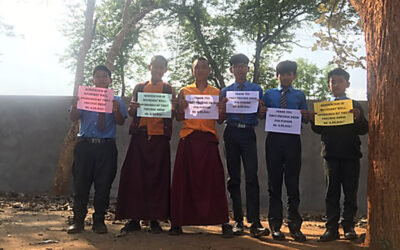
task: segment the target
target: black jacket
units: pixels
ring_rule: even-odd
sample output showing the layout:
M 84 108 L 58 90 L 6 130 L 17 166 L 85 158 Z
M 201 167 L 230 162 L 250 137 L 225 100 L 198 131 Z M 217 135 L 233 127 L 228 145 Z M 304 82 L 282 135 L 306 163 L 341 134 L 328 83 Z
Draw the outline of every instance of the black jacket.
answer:
M 321 135 L 321 142 L 322 146 L 321 155 L 326 159 L 336 158 L 343 159 L 358 159 L 362 157 L 362 154 L 360 150 L 361 141 L 360 140 L 359 135 L 365 135 L 368 131 L 368 122 L 364 116 L 364 113 L 361 106 L 358 102 L 353 100 L 353 108 L 360 110 L 360 116 L 358 120 L 355 120 L 354 124 L 350 124 L 338 126 L 317 126 L 312 123 L 311 127 L 314 132 Z

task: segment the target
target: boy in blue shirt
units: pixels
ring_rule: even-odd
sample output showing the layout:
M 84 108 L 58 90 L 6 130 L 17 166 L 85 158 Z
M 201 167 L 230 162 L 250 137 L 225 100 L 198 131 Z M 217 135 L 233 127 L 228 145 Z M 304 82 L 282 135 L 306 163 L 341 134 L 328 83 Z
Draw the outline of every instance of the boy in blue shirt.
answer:
M 78 134 L 78 141 L 74 150 L 74 162 L 72 172 L 73 177 L 74 199 L 73 211 L 74 215 L 73 224 L 66 230 L 70 234 L 79 233 L 83 231 L 84 227 L 84 222 L 87 212 L 87 206 L 90 190 L 93 183 L 95 191 L 94 198 L 93 231 L 97 233 L 107 233 L 107 228 L 104 222 L 104 218 L 109 205 L 109 198 L 111 186 L 115 176 L 117 168 L 117 149 L 115 141 L 116 135 L 116 124 L 123 125 L 127 116 L 125 107 L 120 97 L 114 96 L 112 113 L 103 113 L 77 109 L 77 104 L 78 98 L 74 97 L 72 101 L 72 107 L 70 115 L 70 120 L 75 121 L 80 120 L 80 130 Z M 107 88 L 112 81 L 111 76 L 111 72 L 105 65 L 99 65 L 94 68 L 93 73 L 93 83 L 96 87 L 103 88 Z
M 326 202 L 326 215 L 327 219 L 325 232 L 320 238 L 321 242 L 331 241 L 341 238 L 338 231 L 340 215 L 340 202 L 341 190 L 343 187 L 344 198 L 343 219 L 341 223 L 343 227 L 344 235 L 345 239 L 350 240 L 356 239 L 357 236 L 354 230 L 354 220 L 357 210 L 357 196 L 360 166 L 360 159 L 362 156 L 360 149 L 361 142 L 359 136 L 368 133 L 368 122 L 364 116 L 361 106 L 358 102 L 353 100 L 353 105 L 354 123 L 337 126 L 316 126 L 312 120 L 312 130 L 316 133 L 321 135 L 322 155 L 323 156 L 327 182 L 325 204 Z M 332 93 L 331 101 L 349 99 L 344 92 L 350 84 L 349 80 L 350 74 L 341 68 L 336 68 L 328 73 L 328 80 L 329 88 Z
M 287 191 L 288 205 L 287 203 L 288 215 L 288 224 L 291 236 L 297 241 L 301 242 L 307 240 L 300 230 L 302 222 L 302 218 L 298 211 L 300 201 L 299 186 L 299 178 L 301 166 L 301 144 L 300 135 L 271 132 L 269 132 L 267 136 L 265 144 L 266 160 L 268 174 L 269 204 L 269 216 L 268 214 L 269 225 L 272 232 L 272 237 L 277 240 L 284 240 L 285 236 L 280 230 L 283 218 L 282 213 L 282 202 L 281 198 L 283 179 L 284 178 Z M 297 90 L 292 87 L 292 83 L 297 75 L 297 66 L 296 62 L 290 61 L 283 61 L 278 64 L 276 68 L 276 75 L 280 83 L 280 87 L 267 90 L 262 98 L 265 107 L 260 111 L 260 117 L 265 118 L 265 113 L 268 108 L 275 108 L 296 109 L 301 110 L 304 123 L 308 121 L 307 101 L 304 94 L 301 90 Z
M 258 124 L 257 113 L 239 114 L 229 113 L 225 114 L 226 122 L 226 127 L 224 131 L 224 143 L 226 154 L 226 160 L 229 177 L 227 186 L 231 196 L 234 216 L 236 223 L 232 230 L 235 235 L 241 235 L 244 233 L 243 224 L 243 215 L 240 185 L 241 181 L 241 162 L 242 160 L 245 173 L 246 193 L 246 213 L 248 222 L 252 223 L 250 229 L 250 236 L 257 238 L 264 236 L 269 235 L 269 230 L 261 225 L 259 217 L 259 185 L 257 173 L 258 169 L 258 164 L 256 135 L 254 129 Z M 223 102 L 228 102 L 226 97 L 227 91 L 257 91 L 260 99 L 262 96 L 262 88 L 258 85 L 247 81 L 248 66 L 249 60 L 247 56 L 243 54 L 236 54 L 231 57 L 229 61 L 230 65 L 230 72 L 235 76 L 235 83 L 222 89 L 221 94 Z

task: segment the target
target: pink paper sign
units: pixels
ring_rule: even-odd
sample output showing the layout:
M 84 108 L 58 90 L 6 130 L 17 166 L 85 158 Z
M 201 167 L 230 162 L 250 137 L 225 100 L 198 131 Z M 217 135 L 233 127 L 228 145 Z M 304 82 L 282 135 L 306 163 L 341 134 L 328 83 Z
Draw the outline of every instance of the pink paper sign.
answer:
M 79 109 L 91 111 L 100 112 L 111 113 L 113 105 L 114 91 L 111 89 L 93 87 L 83 86 L 79 86 L 78 93 L 79 100 L 78 101 L 77 108 Z

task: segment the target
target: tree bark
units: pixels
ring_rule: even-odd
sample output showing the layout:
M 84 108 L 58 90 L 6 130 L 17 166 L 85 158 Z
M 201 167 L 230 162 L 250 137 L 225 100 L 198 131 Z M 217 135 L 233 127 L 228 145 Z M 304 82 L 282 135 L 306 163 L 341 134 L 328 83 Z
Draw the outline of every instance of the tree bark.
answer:
M 156 8 L 156 3 L 150 1 L 150 5 L 145 8 L 139 12 L 130 19 L 128 13 L 129 13 L 128 9 L 130 8 L 131 0 L 127 0 L 124 8 L 123 23 L 123 28 L 119 31 L 114 39 L 112 44 L 107 54 L 106 62 L 105 63 L 106 67 L 113 71 L 115 68 L 114 64 L 117 56 L 126 37 L 128 33 L 132 31 L 136 24 L 141 20 L 150 12 Z
M 73 164 L 73 152 L 77 139 L 77 135 L 79 128 L 79 122 L 73 122 L 64 140 L 60 154 L 52 187 L 50 188 L 49 192 L 55 195 L 59 195 L 67 193 Z M 73 95 L 77 97 L 78 91 L 78 87 L 83 83 L 84 77 L 84 68 L 86 55 L 90 48 L 93 40 L 94 32 L 94 22 L 93 20 L 96 0 L 88 0 L 87 2 L 85 14 L 85 27 L 83 40 L 78 54 L 75 78 Z
M 263 47 L 261 41 L 258 40 L 260 39 L 257 39 L 256 44 L 255 54 L 254 69 L 253 79 L 252 82 L 255 83 L 260 84 L 259 82 L 260 72 L 259 67 L 260 69 L 260 62 L 261 54 Z
M 375 0 L 349 0 L 360 15 L 364 23 L 367 50 L 368 90 L 369 112 L 369 153 L 368 186 L 368 220 L 366 242 L 373 249 L 400 249 L 400 218 L 399 214 L 400 202 L 400 124 L 399 115 L 400 99 L 398 95 L 400 87 L 400 73 L 399 69 L 400 61 L 400 13 L 400 1 L 396 0 L 379 1 Z

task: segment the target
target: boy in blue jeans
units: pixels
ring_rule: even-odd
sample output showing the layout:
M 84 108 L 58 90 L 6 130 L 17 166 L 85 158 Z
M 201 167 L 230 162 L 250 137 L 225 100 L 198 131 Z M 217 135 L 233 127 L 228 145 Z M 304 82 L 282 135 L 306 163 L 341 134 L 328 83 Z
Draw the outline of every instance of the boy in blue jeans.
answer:
M 368 133 L 368 121 L 365 119 L 362 108 L 358 102 L 353 100 L 353 105 L 354 123 L 345 125 L 335 126 L 317 126 L 311 121 L 313 131 L 321 135 L 322 153 L 326 174 L 327 186 L 325 203 L 327 220 L 326 225 L 326 231 L 320 238 L 321 242 L 331 241 L 341 238 L 338 231 L 340 215 L 340 200 L 341 190 L 343 187 L 344 199 L 343 219 L 341 223 L 343 227 L 345 240 L 354 240 L 357 236 L 354 230 L 354 219 L 357 209 L 357 196 L 360 166 L 360 159 L 362 156 L 360 149 L 361 142 L 359 136 Z M 331 101 L 349 99 L 344 92 L 350 85 L 349 79 L 350 75 L 346 71 L 340 68 L 336 68 L 328 73 L 328 84 L 332 94 Z
M 72 101 L 72 107 L 70 115 L 70 120 L 75 121 L 80 120 L 80 130 L 78 134 L 78 141 L 74 150 L 74 162 L 72 172 L 73 177 L 74 199 L 73 211 L 74 215 L 73 224 L 66 230 L 70 234 L 79 233 L 83 231 L 84 227 L 84 222 L 87 212 L 87 206 L 90 190 L 93 183 L 95 191 L 94 198 L 93 231 L 97 233 L 107 233 L 107 228 L 104 222 L 104 218 L 109 205 L 109 198 L 111 186 L 116 174 L 117 168 L 117 149 L 115 141 L 116 135 L 116 124 L 122 125 L 127 117 L 126 110 L 124 105 L 120 97 L 114 96 L 112 113 L 103 113 L 77 109 L 77 104 L 78 98 L 74 97 Z M 99 88 L 107 88 L 112 81 L 111 76 L 111 72 L 105 65 L 98 65 L 93 72 L 93 84 Z
M 283 208 L 281 198 L 283 179 L 284 178 L 287 191 L 288 202 L 287 206 L 288 212 L 288 224 L 291 236 L 297 241 L 302 242 L 307 240 L 300 230 L 302 222 L 302 218 L 298 211 L 300 202 L 299 185 L 299 178 L 301 166 L 301 144 L 300 135 L 271 132 L 269 132 L 267 136 L 265 144 L 266 160 L 268 175 L 269 205 L 269 210 L 268 219 L 273 239 L 278 240 L 285 240 L 285 236 L 280 230 L 282 225 L 283 217 L 282 213 Z M 308 121 L 307 101 L 304 94 L 301 90 L 297 90 L 292 87 L 292 83 L 297 75 L 297 66 L 296 62 L 290 61 L 283 61 L 278 64 L 276 68 L 276 75 L 280 83 L 280 87 L 267 90 L 262 99 L 265 106 L 261 110 L 260 115 L 265 119 L 265 113 L 268 108 L 273 108 L 296 109 L 301 110 L 304 123 Z

